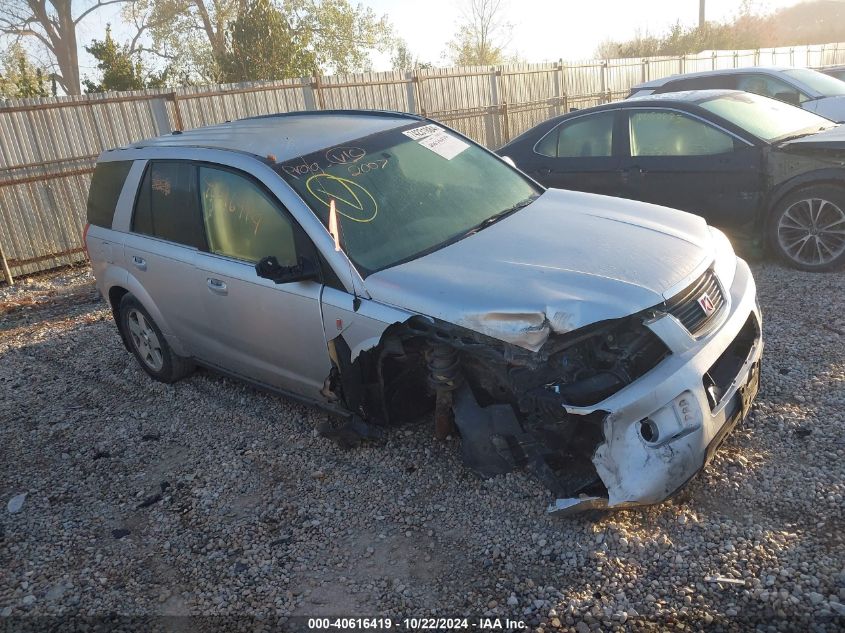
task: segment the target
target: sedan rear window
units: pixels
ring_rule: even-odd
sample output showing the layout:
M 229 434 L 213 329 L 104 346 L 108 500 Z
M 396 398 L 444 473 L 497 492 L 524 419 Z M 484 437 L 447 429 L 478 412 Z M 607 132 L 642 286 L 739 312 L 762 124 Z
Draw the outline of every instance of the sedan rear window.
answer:
M 87 220 L 90 224 L 111 229 L 116 206 L 126 178 L 131 167 L 133 161 L 110 161 L 98 163 L 92 177 L 87 205 Z
M 434 124 L 416 123 L 345 142 L 278 165 L 277 170 L 325 225 L 329 227 L 329 209 L 334 205 L 338 222 L 341 246 L 363 275 L 402 263 L 442 247 L 465 236 L 474 229 L 482 229 L 485 223 L 527 204 L 542 191 L 517 171 L 483 149 Z
M 727 120 L 761 139 L 771 142 L 793 136 L 812 133 L 836 125 L 829 120 L 795 106 L 773 99 L 749 93 L 735 93 L 704 99 L 698 102 L 699 106 Z

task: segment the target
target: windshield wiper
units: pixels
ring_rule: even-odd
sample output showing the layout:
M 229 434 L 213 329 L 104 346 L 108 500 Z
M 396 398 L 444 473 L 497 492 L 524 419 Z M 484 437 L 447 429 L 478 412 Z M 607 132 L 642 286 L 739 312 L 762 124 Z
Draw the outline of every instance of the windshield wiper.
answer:
M 539 196 L 539 194 L 532 194 L 531 196 L 489 217 L 480 223 L 472 227 L 463 234 L 461 238 L 472 235 L 511 215 L 517 211 L 533 203 Z

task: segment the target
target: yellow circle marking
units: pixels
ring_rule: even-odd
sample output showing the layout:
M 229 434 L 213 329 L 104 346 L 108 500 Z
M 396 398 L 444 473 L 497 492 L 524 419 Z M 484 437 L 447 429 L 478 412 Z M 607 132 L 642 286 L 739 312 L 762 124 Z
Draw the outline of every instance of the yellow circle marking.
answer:
M 330 200 L 335 199 L 337 213 L 353 221 L 364 223 L 370 222 L 377 216 L 378 210 L 377 202 L 370 192 L 363 186 L 351 180 L 324 173 L 311 175 L 306 181 L 306 187 L 313 196 L 327 207 L 330 207 Z M 347 209 L 352 212 L 357 211 L 362 215 L 369 212 L 369 206 L 372 210 L 372 215 L 367 218 L 356 217 L 342 210 Z

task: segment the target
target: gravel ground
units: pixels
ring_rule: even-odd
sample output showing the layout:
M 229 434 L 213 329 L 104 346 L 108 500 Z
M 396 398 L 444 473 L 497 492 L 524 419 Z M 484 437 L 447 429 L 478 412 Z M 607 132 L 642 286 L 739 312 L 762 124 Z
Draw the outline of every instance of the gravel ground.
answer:
M 0 289 L 0 616 L 20 627 L 33 615 L 232 615 L 274 618 L 300 615 L 495 616 L 524 621 L 531 630 L 770 630 L 829 631 L 845 629 L 845 568 L 843 543 L 845 476 L 845 274 L 802 274 L 769 263 L 754 265 L 765 322 L 766 349 L 760 396 L 750 417 L 733 432 L 710 465 L 679 500 L 648 509 L 566 519 L 546 517 L 547 491 L 522 473 L 481 482 L 461 466 L 458 441 L 435 442 L 429 425 L 391 429 L 383 445 L 344 450 L 315 434 L 321 412 L 203 371 L 171 387 L 150 381 L 121 344 L 106 305 L 98 298 L 88 269 L 69 269 Z M 26 492 L 22 509 L 12 514 L 6 504 Z M 184 631 L 199 619 L 180 618 Z M 290 620 L 287 629 L 305 628 L 300 620 Z

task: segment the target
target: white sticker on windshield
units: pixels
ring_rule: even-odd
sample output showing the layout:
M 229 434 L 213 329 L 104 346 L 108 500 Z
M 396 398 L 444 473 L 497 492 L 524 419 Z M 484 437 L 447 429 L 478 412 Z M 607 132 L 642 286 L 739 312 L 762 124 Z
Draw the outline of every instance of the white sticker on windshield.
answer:
M 468 148 L 469 144 L 441 130 L 419 141 L 419 144 L 427 148 L 448 160 L 450 160 Z
M 442 128 L 433 124 L 429 124 L 403 131 L 403 134 L 414 140 L 420 140 L 437 132 L 442 130 Z

